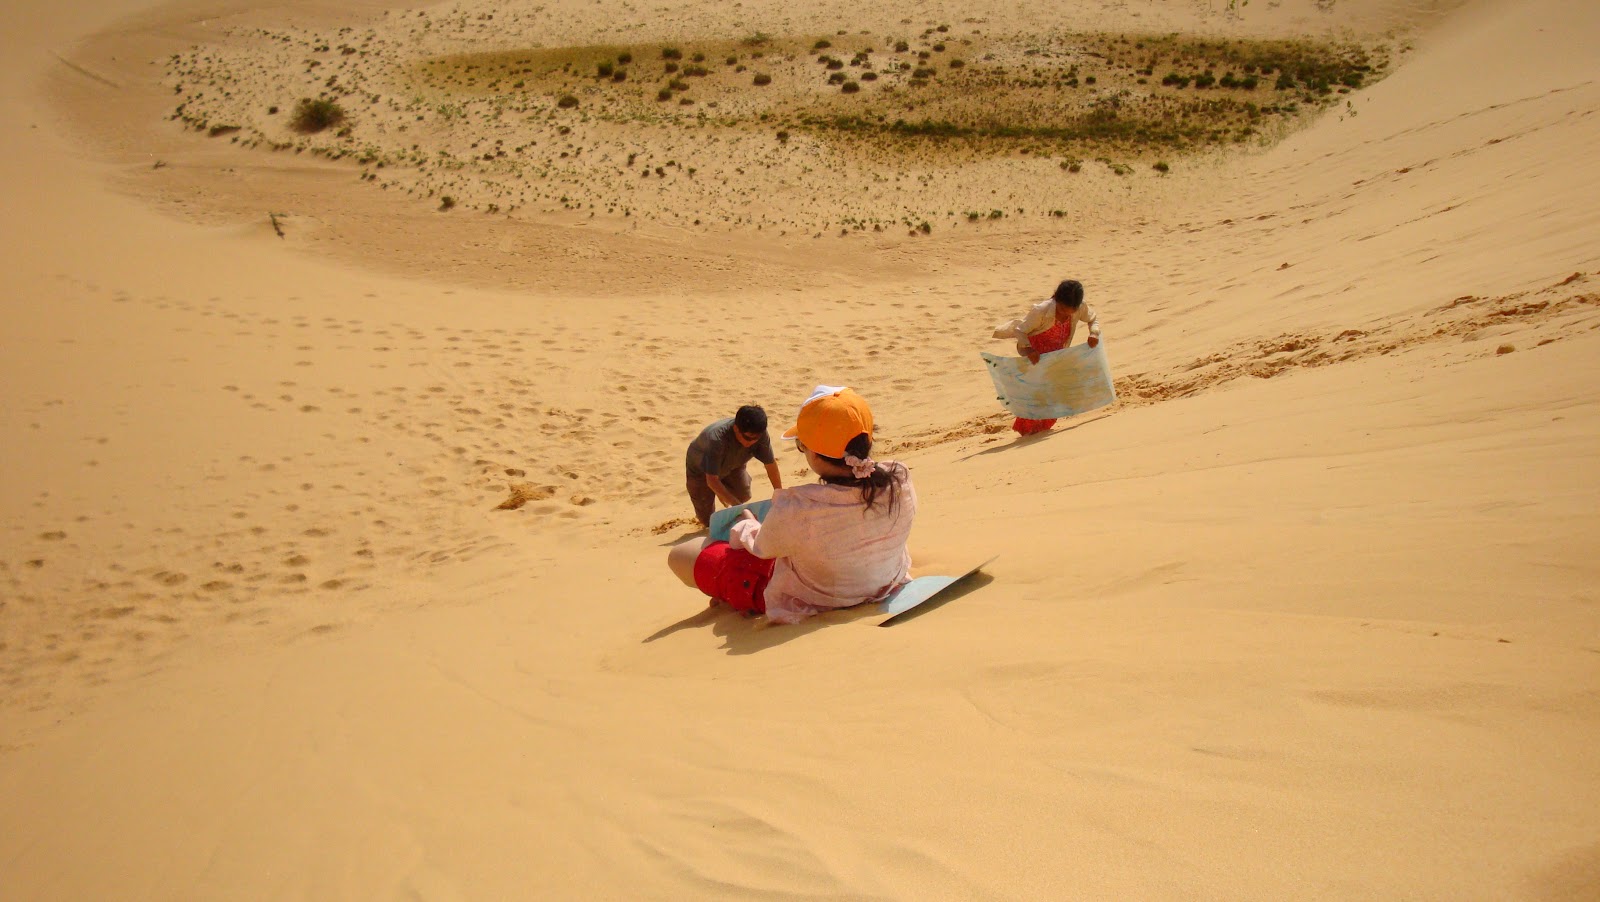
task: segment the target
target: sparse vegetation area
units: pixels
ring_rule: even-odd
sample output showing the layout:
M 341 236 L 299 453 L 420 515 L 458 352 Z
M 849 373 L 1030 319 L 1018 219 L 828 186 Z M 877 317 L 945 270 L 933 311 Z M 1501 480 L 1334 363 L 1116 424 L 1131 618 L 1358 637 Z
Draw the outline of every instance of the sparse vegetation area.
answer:
M 983 221 L 1050 216 L 1070 199 L 1063 195 L 1024 205 L 977 196 L 941 200 L 941 192 L 960 189 L 960 166 L 996 156 L 1021 160 L 1039 182 L 1014 186 L 1017 201 L 1037 190 L 1073 191 L 1064 175 L 1154 183 L 1187 154 L 1218 147 L 1264 144 L 1386 72 L 1386 55 L 1375 47 L 1280 40 L 1193 39 L 1172 35 L 1072 34 L 1003 37 L 930 24 L 919 32 L 875 34 L 856 30 L 780 36 L 760 32 L 720 41 L 548 47 L 450 55 L 347 68 L 367 55 L 373 36 L 293 37 L 304 50 L 287 56 L 309 94 L 288 119 L 299 140 L 269 129 L 259 107 L 233 103 L 219 86 L 237 81 L 208 58 L 175 56 L 168 69 L 180 99 L 172 119 L 241 144 L 357 161 L 361 180 L 486 212 L 537 209 L 734 224 L 753 221 L 740 199 L 766 183 L 768 169 L 809 199 L 826 193 L 836 206 L 887 198 L 893 210 L 828 214 L 844 233 L 897 229 L 918 234 Z M 407 28 L 413 39 L 440 26 L 431 17 Z M 670 148 L 686 165 L 654 159 L 652 148 Z M 766 155 L 735 149 L 753 135 Z M 662 203 L 641 203 L 634 192 L 647 187 Z M 360 114 L 360 132 L 346 119 L 346 108 Z

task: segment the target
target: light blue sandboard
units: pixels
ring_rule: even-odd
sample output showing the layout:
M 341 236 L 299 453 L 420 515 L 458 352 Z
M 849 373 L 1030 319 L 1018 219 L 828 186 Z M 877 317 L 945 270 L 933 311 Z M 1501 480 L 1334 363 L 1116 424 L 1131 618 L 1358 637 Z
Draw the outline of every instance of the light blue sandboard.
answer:
M 890 626 L 911 610 L 929 601 L 945 590 L 969 577 L 997 559 L 997 555 L 957 576 L 930 575 L 913 579 L 894 592 L 890 597 L 879 603 L 879 611 L 890 616 L 879 622 L 878 626 Z
M 759 520 L 764 519 L 772 503 L 770 499 L 754 501 L 714 511 L 710 518 L 708 537 L 708 541 L 729 541 L 729 537 L 731 526 L 744 510 L 749 509 Z
M 1093 349 L 1084 344 L 1041 355 L 1040 363 L 1034 364 L 1022 357 L 1007 357 L 981 352 L 994 383 L 997 397 L 1014 416 L 1032 419 L 1052 419 L 1077 415 L 1112 403 L 1116 397 L 1103 342 Z

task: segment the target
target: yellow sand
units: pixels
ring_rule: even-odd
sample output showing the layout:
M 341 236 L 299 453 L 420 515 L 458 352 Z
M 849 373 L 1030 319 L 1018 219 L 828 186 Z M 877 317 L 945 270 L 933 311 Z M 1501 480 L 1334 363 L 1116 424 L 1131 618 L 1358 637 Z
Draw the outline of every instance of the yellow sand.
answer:
M 164 122 L 163 61 L 228 26 L 332 30 L 384 16 L 380 3 L 22 2 L 0 14 L 0 166 L 6 183 L 0 437 L 0 899 L 556 898 L 1593 899 L 1600 896 L 1600 100 L 1600 6 L 1567 0 L 1134 2 L 1063 14 L 1058 3 L 804 4 L 695 2 L 648 10 L 612 0 L 503 7 L 547 26 L 546 43 L 606 43 L 635 21 L 638 39 L 934 24 L 1235 34 L 1350 34 L 1392 42 L 1395 70 L 1275 146 L 1217 154 L 1126 180 L 1088 169 L 1072 217 L 872 238 L 691 227 L 660 216 L 635 230 L 573 217 L 450 212 L 357 180 L 355 164 L 245 148 Z M 891 630 L 854 611 L 780 628 L 710 609 L 665 570 L 666 547 L 689 534 L 680 455 L 700 425 L 756 401 L 782 423 L 816 382 L 853 385 L 874 403 L 884 449 L 913 467 L 922 505 L 912 543 L 916 573 L 953 572 L 999 552 L 974 592 Z M 992 327 L 1069 275 L 1088 285 L 1124 400 L 1027 443 L 1014 441 L 977 357 Z M 1026 172 L 996 163 L 963 176 L 1011 193 Z M 805 198 L 777 192 L 765 214 L 805 220 Z M 802 479 L 803 460 L 782 449 L 785 479 Z

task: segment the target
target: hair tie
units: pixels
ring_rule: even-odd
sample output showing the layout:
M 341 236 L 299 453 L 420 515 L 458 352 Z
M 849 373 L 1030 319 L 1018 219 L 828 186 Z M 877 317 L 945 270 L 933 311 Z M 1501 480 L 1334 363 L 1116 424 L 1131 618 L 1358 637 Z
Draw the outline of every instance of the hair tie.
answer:
M 858 479 L 865 479 L 872 475 L 877 467 L 877 462 L 870 458 L 863 459 L 847 454 L 844 458 L 844 462 L 849 466 L 854 477 Z

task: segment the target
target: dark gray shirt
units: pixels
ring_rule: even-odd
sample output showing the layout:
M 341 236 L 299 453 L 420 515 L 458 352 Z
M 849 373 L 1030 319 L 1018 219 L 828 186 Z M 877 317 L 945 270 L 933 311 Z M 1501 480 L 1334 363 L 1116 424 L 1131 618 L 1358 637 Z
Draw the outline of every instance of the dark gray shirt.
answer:
M 734 433 L 734 418 L 726 418 L 706 426 L 688 448 L 686 459 L 687 472 L 691 476 L 715 475 L 721 478 L 743 469 L 752 457 L 766 464 L 776 463 L 768 434 L 764 430 L 758 441 L 747 449 L 740 443 Z

